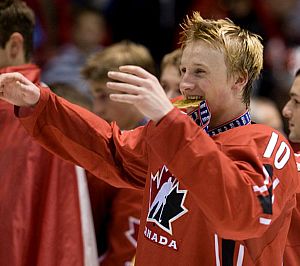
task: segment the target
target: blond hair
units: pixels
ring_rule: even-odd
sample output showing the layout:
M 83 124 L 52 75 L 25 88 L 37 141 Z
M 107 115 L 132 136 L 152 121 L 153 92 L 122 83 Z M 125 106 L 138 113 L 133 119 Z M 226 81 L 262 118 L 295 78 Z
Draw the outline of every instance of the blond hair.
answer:
M 248 81 L 245 86 L 243 92 L 243 101 L 248 107 L 250 103 L 250 98 L 253 82 L 258 78 L 263 65 L 263 46 L 260 40 L 261 37 L 241 28 L 228 19 L 211 20 L 202 18 L 199 12 L 194 12 L 192 17 L 187 17 L 181 26 L 183 30 L 181 33 L 180 41 L 183 49 L 188 44 L 193 41 L 200 40 L 205 42 L 223 53 L 229 76 L 237 75 L 244 76 L 248 75 Z
M 161 65 L 161 71 L 163 71 L 167 65 L 168 67 L 169 65 L 174 66 L 179 69 L 180 63 L 181 62 L 182 50 L 183 49 L 179 48 L 167 54 L 165 54 L 162 60 Z
M 92 55 L 87 61 L 84 67 L 82 68 L 81 73 L 85 79 L 89 80 L 98 81 L 103 81 L 107 80 L 107 72 L 111 70 L 118 70 L 119 67 L 123 65 L 136 65 L 142 67 L 153 74 L 155 74 L 155 64 L 153 59 L 149 51 L 145 46 L 128 41 L 121 41 L 121 42 L 114 44 L 103 50 Z

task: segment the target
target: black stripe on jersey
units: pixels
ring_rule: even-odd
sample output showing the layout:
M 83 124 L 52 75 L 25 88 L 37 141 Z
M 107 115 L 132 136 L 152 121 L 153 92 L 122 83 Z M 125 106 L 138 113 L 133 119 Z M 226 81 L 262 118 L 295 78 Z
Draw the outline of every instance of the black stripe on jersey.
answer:
M 272 186 L 268 189 L 269 195 L 265 196 L 259 195 L 257 196 L 259 200 L 263 210 L 263 213 L 268 214 L 272 214 Z
M 225 266 L 233 266 L 234 253 L 235 245 L 235 241 L 232 240 L 222 239 L 222 265 Z
M 269 164 L 265 164 L 262 166 L 264 166 L 270 177 L 272 181 L 273 179 L 273 166 Z
M 266 196 L 258 195 L 258 198 L 262 207 L 263 211 L 263 213 L 268 214 L 272 214 L 272 200 L 273 190 L 273 186 L 271 185 L 268 189 L 268 195 Z M 273 179 L 273 169 L 272 165 L 266 164 L 264 164 L 264 166 L 269 175 L 271 180 Z

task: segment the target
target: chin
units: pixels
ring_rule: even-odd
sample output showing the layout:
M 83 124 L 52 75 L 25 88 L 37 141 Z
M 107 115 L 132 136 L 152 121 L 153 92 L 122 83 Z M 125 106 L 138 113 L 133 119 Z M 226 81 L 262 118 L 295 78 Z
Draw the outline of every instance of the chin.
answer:
M 300 136 L 290 133 L 289 136 L 289 140 L 294 143 L 300 143 Z

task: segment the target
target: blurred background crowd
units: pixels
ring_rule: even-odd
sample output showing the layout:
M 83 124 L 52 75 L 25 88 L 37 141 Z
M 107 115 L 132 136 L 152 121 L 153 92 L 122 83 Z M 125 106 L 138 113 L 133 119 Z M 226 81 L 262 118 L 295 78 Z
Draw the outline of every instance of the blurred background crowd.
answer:
M 160 63 L 164 55 L 179 47 L 178 42 L 181 22 L 187 14 L 191 14 L 193 10 L 199 10 L 204 18 L 229 18 L 242 27 L 260 35 L 265 46 L 264 55 L 264 69 L 254 91 L 254 96 L 262 96 L 274 101 L 275 105 L 281 110 L 288 96 L 288 92 L 296 69 L 300 67 L 300 15 L 300 0 L 294 0 L 188 0 L 182 1 L 174 0 L 55 0 L 26 0 L 27 4 L 34 10 L 37 16 L 37 24 L 35 32 L 35 61 L 43 70 L 43 80 L 47 83 L 68 83 L 83 92 L 88 93 L 87 87 L 80 77 L 80 69 L 90 54 L 95 51 L 124 39 L 145 45 L 150 50 L 159 71 Z

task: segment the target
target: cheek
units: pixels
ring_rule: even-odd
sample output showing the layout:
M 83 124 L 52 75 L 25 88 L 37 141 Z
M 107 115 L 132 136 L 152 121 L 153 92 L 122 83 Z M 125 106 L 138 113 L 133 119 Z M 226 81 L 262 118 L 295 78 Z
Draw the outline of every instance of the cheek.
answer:
M 99 113 L 103 108 L 103 104 L 101 104 L 101 102 L 97 100 L 94 100 L 93 103 L 93 110 L 95 113 Z
M 107 112 L 109 112 L 111 117 L 112 115 L 114 118 L 114 120 L 122 120 L 123 117 L 127 115 L 127 111 L 128 105 L 122 103 L 112 102 L 107 107 Z

